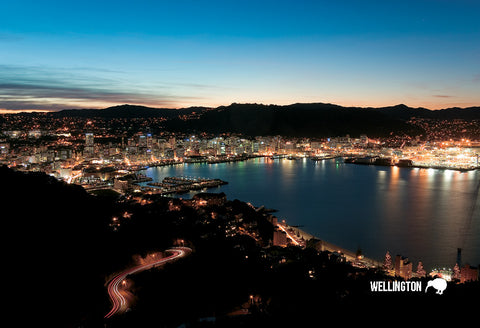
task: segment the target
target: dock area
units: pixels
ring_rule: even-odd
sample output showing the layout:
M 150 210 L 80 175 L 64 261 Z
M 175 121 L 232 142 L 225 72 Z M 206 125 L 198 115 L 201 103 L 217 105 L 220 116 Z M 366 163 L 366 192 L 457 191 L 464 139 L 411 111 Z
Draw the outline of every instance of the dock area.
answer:
M 205 189 L 218 187 L 222 185 L 228 184 L 228 182 L 219 179 L 199 178 L 185 177 L 182 176 L 178 177 L 166 177 L 160 182 L 151 182 L 147 183 L 147 185 L 154 188 L 149 188 L 149 190 L 154 192 L 154 193 L 167 195 L 168 194 L 177 194 L 186 193 L 192 191 Z
M 390 157 L 372 156 L 352 156 L 344 158 L 344 163 L 351 164 L 365 165 L 384 166 L 389 167 L 412 168 L 428 169 L 449 170 L 454 170 L 464 172 L 480 169 L 478 159 L 476 164 L 471 163 L 467 164 L 463 163 L 456 163 L 454 162 L 450 163 L 446 161 L 439 162 L 435 162 L 417 161 L 410 159 L 402 159 L 396 160 Z

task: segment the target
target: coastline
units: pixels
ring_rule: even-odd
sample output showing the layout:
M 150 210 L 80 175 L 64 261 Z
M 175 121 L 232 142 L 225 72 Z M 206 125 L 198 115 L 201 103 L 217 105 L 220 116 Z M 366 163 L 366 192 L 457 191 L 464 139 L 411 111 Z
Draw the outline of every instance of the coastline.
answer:
M 245 156 L 240 156 L 228 158 L 206 159 L 186 159 L 183 161 L 175 161 L 175 160 L 160 162 L 153 162 L 144 164 L 134 165 L 124 169 L 134 172 L 139 172 L 147 169 L 151 167 L 155 167 L 172 166 L 184 164 L 212 164 L 229 163 L 245 161 L 258 158 L 271 158 L 274 156 L 262 155 L 249 155 Z M 454 170 L 452 171 L 466 172 L 480 170 L 480 166 L 474 167 L 461 167 L 423 164 L 400 165 L 394 164 L 368 163 L 358 162 L 354 160 L 358 158 L 342 155 L 340 156 L 335 156 L 323 158 L 318 158 L 310 157 L 311 160 L 318 161 L 330 160 L 334 159 L 343 158 L 343 164 L 367 165 L 385 167 L 391 167 L 415 169 Z M 276 157 L 273 159 L 288 159 L 286 155 L 281 155 L 284 157 Z M 294 160 L 299 158 L 290 158 Z
M 406 165 L 401 165 L 390 163 L 381 162 L 377 163 L 378 162 L 373 162 L 367 161 L 369 162 L 357 161 L 363 158 L 348 157 L 344 157 L 344 164 L 367 165 L 386 167 L 411 168 L 424 169 L 447 170 L 452 170 L 462 172 L 467 172 L 471 171 L 480 170 L 480 166 L 472 166 L 466 167 L 443 165 L 434 165 L 415 163 L 410 164 Z
M 320 251 L 327 251 L 340 254 L 345 257 L 346 261 L 351 262 L 352 265 L 371 268 L 377 268 L 382 267 L 383 263 L 377 260 L 363 256 L 360 258 L 358 258 L 356 252 L 351 251 L 328 242 L 313 235 L 297 227 L 290 226 L 284 221 L 276 225 L 281 226 L 288 231 L 293 231 L 295 235 L 299 236 L 300 241 L 302 239 L 306 242 L 312 239 L 317 241 L 316 249 Z M 292 236 L 287 233 L 287 235 L 291 240 L 293 236 Z

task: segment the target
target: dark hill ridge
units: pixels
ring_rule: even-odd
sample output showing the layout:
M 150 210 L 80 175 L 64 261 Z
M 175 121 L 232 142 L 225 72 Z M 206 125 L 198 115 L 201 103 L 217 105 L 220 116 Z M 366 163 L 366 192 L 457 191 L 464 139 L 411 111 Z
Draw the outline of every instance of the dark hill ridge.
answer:
M 173 118 L 182 115 L 187 115 L 193 112 L 201 112 L 209 109 L 205 107 L 193 107 L 177 109 L 167 108 L 154 108 L 143 106 L 123 104 L 125 105 L 114 106 L 103 109 L 70 109 L 50 113 L 56 117 L 83 117 L 87 118 L 91 117 L 108 118 L 151 118 L 156 117 Z
M 161 117 L 172 118 L 184 114 L 189 114 L 193 112 L 201 113 L 208 110 L 217 111 L 223 111 L 233 109 L 237 109 L 240 107 L 262 109 L 291 109 L 314 110 L 326 110 L 343 109 L 363 111 L 372 111 L 384 114 L 394 118 L 407 119 L 413 117 L 439 119 L 480 119 L 480 106 L 465 108 L 458 108 L 458 107 L 436 110 L 431 110 L 424 108 L 414 108 L 401 104 L 393 106 L 375 108 L 367 107 L 345 107 L 333 104 L 325 103 L 298 103 L 286 105 L 242 104 L 232 103 L 231 105 L 214 108 L 197 106 L 193 107 L 175 109 L 173 108 L 155 108 L 143 106 L 126 104 L 110 107 L 103 109 L 68 109 L 56 112 L 52 112 L 49 114 L 58 117 L 104 117 L 109 118 L 120 117 Z
M 223 106 L 211 111 L 206 112 L 197 120 L 185 121 L 177 119 L 173 119 L 165 123 L 166 129 L 174 131 L 183 131 L 217 133 L 229 132 L 250 135 L 277 135 L 315 137 L 321 137 L 350 134 L 354 135 L 367 134 L 371 136 L 386 136 L 392 134 L 409 134 L 414 135 L 423 133 L 418 128 L 407 124 L 404 120 L 390 116 L 375 110 L 360 108 L 350 108 L 329 104 L 294 104 L 286 106 L 249 104 L 233 104 L 229 106 Z
M 424 108 L 412 108 L 402 104 L 396 106 L 377 108 L 372 108 L 372 110 L 397 118 L 409 120 L 412 117 L 422 118 L 439 119 L 453 119 L 476 120 L 480 120 L 480 107 L 458 108 L 459 107 L 436 110 L 431 110 Z
M 164 125 L 165 129 L 178 132 L 239 133 L 246 135 L 275 135 L 317 137 L 323 137 L 349 134 L 353 136 L 364 134 L 374 137 L 379 137 L 391 135 L 418 135 L 423 134 L 423 130 L 407 122 L 411 117 L 448 120 L 455 119 L 480 120 L 480 107 L 460 108 L 450 108 L 439 110 L 431 110 L 424 108 L 412 108 L 402 104 L 394 106 L 377 108 L 345 107 L 333 104 L 319 103 L 299 103 L 288 105 L 241 104 L 234 103 L 228 106 L 221 106 L 216 108 L 194 107 L 176 109 L 158 108 L 130 105 L 121 105 L 99 110 L 92 109 L 78 110 L 66 110 L 49 114 L 55 117 L 98 117 L 107 119 L 116 118 L 148 118 L 161 117 L 167 120 Z M 194 111 L 196 119 L 188 119 Z

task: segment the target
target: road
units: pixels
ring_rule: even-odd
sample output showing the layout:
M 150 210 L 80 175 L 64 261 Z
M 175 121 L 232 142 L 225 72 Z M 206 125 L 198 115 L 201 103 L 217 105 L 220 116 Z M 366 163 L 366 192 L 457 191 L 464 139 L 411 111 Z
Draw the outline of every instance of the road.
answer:
M 356 253 L 345 249 L 327 242 L 321 239 L 321 251 L 327 251 L 335 253 L 340 253 L 350 262 L 355 266 L 375 268 L 381 267 L 383 263 L 373 259 L 365 257 L 358 259 Z M 296 236 L 297 233 L 305 240 L 316 237 L 304 232 L 300 229 L 294 227 L 290 227 L 284 223 L 278 223 L 277 227 L 284 231 L 287 235 L 287 237 L 295 246 L 306 247 L 305 243 L 301 239 Z M 294 233 L 289 232 L 289 229 L 293 229 Z
M 285 227 L 281 224 L 277 224 L 277 227 L 281 229 L 284 233 L 285 232 L 288 238 L 295 246 L 304 246 L 306 245 L 301 245 L 299 241 L 297 241 L 297 238 L 296 238 L 289 233 Z
M 159 259 L 159 260 L 133 267 L 122 272 L 113 277 L 109 282 L 107 286 L 107 290 L 112 303 L 112 309 L 106 314 L 104 318 L 109 318 L 115 314 L 123 312 L 128 309 L 129 306 L 127 298 L 125 297 L 126 291 L 121 288 L 121 287 L 127 276 L 142 271 L 147 270 L 154 267 L 159 266 L 171 261 L 188 255 L 192 250 L 187 247 L 176 247 L 167 250 L 164 252 L 172 253 L 172 255 Z

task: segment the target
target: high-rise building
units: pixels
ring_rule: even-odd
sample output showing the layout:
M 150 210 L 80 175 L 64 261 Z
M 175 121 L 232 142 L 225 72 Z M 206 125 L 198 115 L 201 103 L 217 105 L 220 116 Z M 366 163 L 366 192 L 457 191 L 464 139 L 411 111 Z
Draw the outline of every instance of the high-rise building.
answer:
M 164 156 L 162 156 L 166 159 L 174 159 L 174 154 L 175 156 L 174 149 L 168 148 L 164 150 Z
M 175 152 L 174 157 L 176 157 L 178 159 L 183 159 L 185 156 L 185 148 L 183 146 L 179 145 L 175 148 Z
M 94 134 L 92 133 L 86 133 L 85 136 L 85 147 L 84 151 L 85 155 L 90 156 L 94 154 Z
M 146 148 L 147 146 L 147 139 L 145 135 L 140 135 L 138 141 L 138 146 L 142 148 Z
M 461 250 L 462 250 L 461 248 L 457 248 L 457 256 L 456 263 L 460 266 L 462 265 L 461 260 Z
M 88 146 L 94 146 L 94 134 L 92 133 L 86 133 L 85 136 L 85 145 Z
M 403 278 L 406 280 L 410 279 L 412 276 L 412 263 L 408 260 L 409 259 L 401 256 L 402 255 L 397 255 L 395 259 L 395 275 Z
M 153 145 L 153 140 L 152 135 L 151 133 L 147 133 L 146 140 L 146 145 L 147 149 L 151 150 Z

